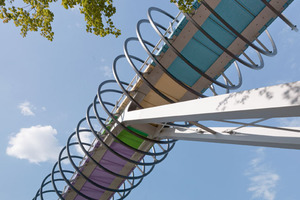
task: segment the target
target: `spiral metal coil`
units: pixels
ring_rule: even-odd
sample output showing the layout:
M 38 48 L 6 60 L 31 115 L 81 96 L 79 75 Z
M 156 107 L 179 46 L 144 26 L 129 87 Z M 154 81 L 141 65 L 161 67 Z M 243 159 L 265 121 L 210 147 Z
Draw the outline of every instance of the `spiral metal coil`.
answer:
M 97 199 L 92 197 L 87 193 L 81 191 L 74 186 L 75 181 L 79 176 L 101 191 L 108 191 L 112 193 L 109 199 L 123 199 L 128 196 L 130 192 L 142 182 L 143 178 L 153 171 L 155 165 L 163 161 L 175 144 L 176 140 L 158 140 L 140 135 L 121 122 L 118 118 L 124 109 L 119 107 L 121 102 L 125 99 L 129 100 L 127 104 L 131 103 L 139 109 L 144 108 L 135 98 L 133 89 L 134 81 L 141 81 L 161 98 L 169 103 L 175 102 L 152 84 L 147 78 L 147 72 L 143 71 L 143 67 L 150 61 L 177 84 L 192 94 L 200 98 L 207 96 L 189 86 L 170 73 L 164 65 L 159 61 L 158 56 L 154 53 L 158 46 L 146 41 L 141 34 L 141 24 L 150 24 L 161 39 L 159 43 L 166 45 L 185 63 L 197 73 L 209 81 L 211 84 L 210 88 L 214 95 L 217 95 L 214 84 L 228 91 L 239 88 L 242 83 L 242 76 L 237 62 L 238 62 L 252 69 L 261 69 L 264 64 L 261 54 L 268 56 L 274 56 L 277 51 L 275 43 L 267 30 L 266 33 L 272 45 L 272 51 L 268 50 L 261 42 L 257 40 L 261 47 L 255 45 L 236 30 L 229 24 L 204 1 L 202 3 L 227 29 L 230 34 L 234 34 L 257 52 L 260 64 L 255 64 L 247 55 L 243 54 L 247 60 L 244 60 L 235 55 L 213 38 L 194 20 L 190 14 L 183 14 L 187 19 L 214 44 L 235 60 L 234 62 L 238 75 L 238 84 L 233 84 L 223 72 L 222 74 L 225 84 L 211 77 L 188 60 L 172 43 L 170 38 L 165 36 L 172 28 L 172 24 L 179 23 L 178 16 L 174 17 L 170 14 L 158 8 L 152 7 L 148 9 L 148 19 L 142 19 L 137 24 L 137 37 L 130 37 L 124 43 L 124 54 L 116 57 L 112 66 L 115 80 L 108 80 L 103 82 L 99 85 L 97 94 L 91 104 L 87 107 L 86 117 L 79 121 L 75 131 L 70 136 L 67 141 L 67 145 L 60 152 L 58 161 L 54 165 L 51 173 L 44 178 L 33 200 L 39 199 L 43 200 L 48 193 L 56 193 L 59 199 L 65 199 L 65 194 L 68 190 L 72 190 L 83 199 Z M 101 163 L 93 156 L 99 147 L 101 147 L 112 154 L 130 164 L 132 168 L 129 173 L 125 174 L 109 168 Z M 91 163 L 103 171 L 122 180 L 121 185 L 117 188 L 106 186 L 98 181 L 94 180 L 84 173 L 84 166 Z M 133 147 L 117 137 L 113 130 L 113 127 L 119 127 L 148 144 L 148 148 L 142 149 Z M 120 59 L 126 59 L 136 74 L 136 76 L 131 83 L 127 83 L 119 79 L 117 64 Z M 129 42 L 139 42 L 149 56 L 146 61 L 136 56 L 130 54 L 128 46 Z M 153 20 L 152 12 L 157 12 L 168 17 L 172 20 L 171 26 L 167 28 Z M 135 152 L 138 156 L 134 159 L 126 155 L 121 151 L 113 147 L 107 138 L 109 137 L 126 148 Z M 121 95 L 119 101 L 115 104 L 103 99 L 106 94 L 110 95 L 115 94 Z M 89 132 L 96 138 L 92 144 L 82 141 L 82 134 Z M 67 184 L 66 188 L 63 192 L 57 185 L 62 182 Z M 73 149 L 80 147 L 84 155 L 75 154 Z M 142 68 L 138 69 L 134 61 L 142 63 Z M 268 7 L 270 6 L 267 1 L 262 0 Z M 275 13 L 282 19 L 280 12 Z M 180 126 L 189 126 L 195 123 L 188 124 Z M 121 89 L 110 89 L 117 87 Z M 162 29 L 166 34 L 161 33 Z M 296 27 L 288 23 L 292 27 Z

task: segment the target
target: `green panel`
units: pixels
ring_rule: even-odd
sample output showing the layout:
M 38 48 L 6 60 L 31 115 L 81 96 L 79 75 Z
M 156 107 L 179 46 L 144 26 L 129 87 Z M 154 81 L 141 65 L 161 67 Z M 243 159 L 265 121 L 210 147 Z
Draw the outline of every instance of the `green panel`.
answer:
M 117 137 L 122 141 L 128 145 L 132 147 L 137 149 L 142 144 L 144 140 L 128 132 L 124 129 L 119 133 Z M 132 127 L 128 126 L 127 128 L 142 136 L 146 137 L 149 135 L 145 133 Z

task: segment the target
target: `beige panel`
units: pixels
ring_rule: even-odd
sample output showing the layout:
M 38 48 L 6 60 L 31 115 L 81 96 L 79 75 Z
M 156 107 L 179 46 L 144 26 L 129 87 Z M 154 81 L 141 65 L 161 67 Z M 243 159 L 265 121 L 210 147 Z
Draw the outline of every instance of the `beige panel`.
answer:
M 160 80 L 159 80 L 155 86 L 161 91 L 163 91 L 163 92 L 177 101 L 181 98 L 186 91 L 186 89 L 185 89 L 174 81 L 168 76 L 165 73 Z
M 155 106 L 168 104 L 168 101 L 165 100 L 153 91 L 150 91 L 147 95 L 147 96 L 142 100 L 147 102 L 150 103 Z M 141 104 L 143 103 L 142 101 Z
M 155 106 L 155 105 L 148 102 L 144 100 L 140 103 L 142 107 L 147 108 Z
M 165 74 L 163 74 L 160 80 L 156 83 L 155 87 L 161 92 L 175 102 L 179 101 L 180 98 L 185 94 L 186 90 L 181 86 L 174 81 L 168 76 Z M 153 91 L 150 91 L 147 96 L 142 100 L 145 101 L 150 102 L 155 106 L 167 104 L 168 102 L 161 97 Z

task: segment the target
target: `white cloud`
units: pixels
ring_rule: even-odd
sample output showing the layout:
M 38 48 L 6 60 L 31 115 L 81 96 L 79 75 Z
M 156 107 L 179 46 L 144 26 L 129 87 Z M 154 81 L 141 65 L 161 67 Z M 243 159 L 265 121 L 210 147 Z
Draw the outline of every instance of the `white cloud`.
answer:
M 93 134 L 90 132 L 81 132 L 79 133 L 80 135 L 81 142 L 91 144 L 92 142 Z M 76 150 L 80 155 L 84 156 L 84 153 L 81 148 L 79 144 L 77 145 L 76 146 Z M 85 145 L 84 146 L 88 151 L 89 146 Z
M 30 102 L 26 101 L 24 102 L 19 105 L 19 109 L 21 110 L 21 114 L 23 114 L 25 116 L 34 116 L 35 114 L 32 110 L 36 108 L 32 105 L 31 104 Z
M 264 163 L 265 155 L 264 148 L 258 148 L 256 152 L 257 155 L 256 158 L 252 159 L 250 163 L 250 167 L 246 173 L 247 176 L 249 176 L 250 183 L 248 189 L 249 192 L 252 192 L 252 197 L 253 199 L 274 200 L 276 196 L 276 192 L 275 190 L 277 183 L 280 178 L 278 174 L 277 174 L 268 166 Z
M 5 152 L 10 156 L 12 156 L 21 159 L 25 159 L 32 163 L 36 163 L 48 161 L 53 161 L 57 160 L 59 152 L 61 148 L 58 143 L 58 141 L 55 136 L 58 132 L 51 126 L 46 126 L 36 125 L 38 126 L 33 126 L 29 128 L 21 128 L 19 132 L 14 136 L 9 138 L 9 144 Z
M 101 71 L 103 71 L 105 77 L 110 78 L 112 78 L 113 74 L 111 68 L 107 66 L 102 67 L 101 68 L 100 67 Z

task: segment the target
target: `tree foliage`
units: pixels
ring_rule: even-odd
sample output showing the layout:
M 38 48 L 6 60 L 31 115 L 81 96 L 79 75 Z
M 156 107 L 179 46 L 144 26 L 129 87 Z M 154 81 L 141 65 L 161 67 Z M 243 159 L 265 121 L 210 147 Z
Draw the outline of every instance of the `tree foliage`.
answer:
M 195 1 L 196 0 L 170 0 L 170 2 L 175 3 L 176 3 L 179 9 L 184 12 L 190 12 L 192 10 L 192 6 Z M 202 0 L 198 0 L 199 2 Z
M 54 33 L 51 24 L 54 19 L 54 15 L 50 8 L 50 4 L 58 2 L 55 0 L 23 0 L 23 2 L 15 2 L 15 0 L 0 0 L 0 17 L 3 21 L 3 23 L 7 23 L 13 21 L 16 26 L 21 28 L 21 34 L 24 38 L 29 31 L 40 31 L 41 35 L 51 41 L 53 40 Z M 86 31 L 102 37 L 111 34 L 117 37 L 121 34 L 121 31 L 115 27 L 112 17 L 116 12 L 116 8 L 113 4 L 113 0 L 62 0 L 62 6 L 67 9 L 78 6 L 81 14 L 83 14 L 86 22 Z M 170 2 L 178 4 L 179 9 L 185 12 L 190 11 L 194 0 L 170 0 Z

